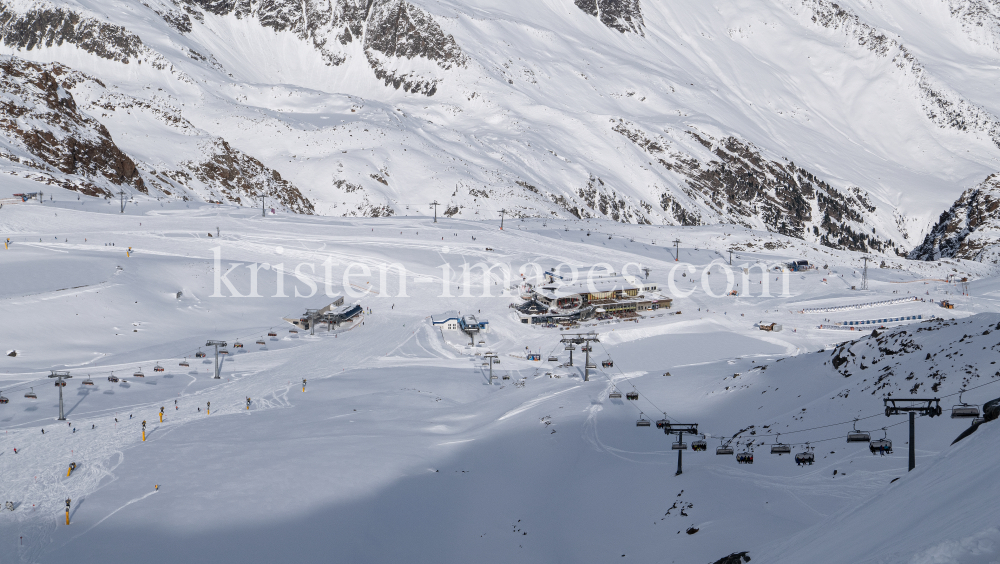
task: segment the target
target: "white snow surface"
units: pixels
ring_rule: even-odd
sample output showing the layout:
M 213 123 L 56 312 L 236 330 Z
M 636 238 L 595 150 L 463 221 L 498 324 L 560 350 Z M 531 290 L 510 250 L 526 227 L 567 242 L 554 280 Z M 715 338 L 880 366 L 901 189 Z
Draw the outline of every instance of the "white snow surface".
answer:
M 979 262 L 890 260 L 869 268 L 869 290 L 859 292 L 861 256 L 732 226 L 680 227 L 631 226 L 607 221 L 509 220 L 504 222 L 419 218 L 330 218 L 258 213 L 236 207 L 142 200 L 120 215 L 117 205 L 54 190 L 54 201 L 0 207 L 0 236 L 12 244 L 0 253 L 0 353 L 0 386 L 9 403 L 0 406 L 0 501 L 14 501 L 15 511 L 0 511 L 0 553 L 4 562 L 510 562 L 709 562 L 745 550 L 757 562 L 994 562 L 1000 555 L 994 474 L 1000 438 L 992 421 L 955 446 L 948 445 L 969 423 L 946 416 L 964 385 L 964 401 L 979 404 L 1000 395 L 998 285 Z M 698 266 L 697 284 L 674 272 L 679 291 L 700 287 L 701 269 L 714 262 L 711 290 L 722 295 L 720 265 L 735 245 L 734 266 L 807 258 L 821 269 L 790 275 L 787 295 L 771 280 L 772 297 L 759 297 L 753 283 L 737 297 L 711 298 L 701 289 L 635 322 L 584 324 L 601 337 L 593 356 L 616 362 L 583 381 L 579 350 L 574 368 L 562 367 L 561 330 L 519 324 L 501 278 L 442 281 L 443 264 L 527 263 L 648 267 L 664 287 L 672 274 L 674 238 L 680 239 L 680 260 Z M 876 302 L 910 294 L 923 300 L 865 309 L 865 317 L 936 316 L 945 318 L 890 328 L 882 337 L 820 330 L 822 316 L 798 314 L 801 309 Z M 323 263 L 330 264 L 333 288 L 366 309 L 361 321 L 332 333 L 292 334 L 283 318 L 326 305 Z M 917 470 L 907 473 L 906 417 L 883 415 L 882 395 L 906 396 L 941 396 L 945 417 L 917 419 Z M 634 424 L 641 411 L 647 418 L 697 424 L 709 437 L 709 452 L 684 452 L 684 472 L 677 477 L 673 438 Z M 460 334 L 431 327 L 428 317 L 452 309 L 490 321 L 482 346 L 468 347 Z M 236 291 L 250 293 L 249 263 L 272 265 L 258 271 L 257 298 L 214 297 L 214 253 L 218 253 Z M 854 418 L 876 438 L 884 427 L 896 450 L 883 458 L 844 440 Z M 743 466 L 713 450 L 732 436 L 756 442 L 756 464 Z M 193 358 L 208 338 L 230 341 L 220 380 L 211 379 L 211 359 Z M 767 454 L 776 433 L 797 452 L 814 445 L 817 464 L 798 468 L 790 457 Z M 57 421 L 57 390 L 46 376 L 53 368 L 72 372 L 64 393 L 68 425 Z M 498 352 L 497 374 L 511 377 L 491 384 L 477 353 Z M 407 268 L 405 298 L 395 269 L 381 281 L 378 266 L 387 262 Z M 944 280 L 951 273 L 972 278 L 968 296 Z M 608 399 L 612 388 L 640 393 L 639 402 Z M 560 356 L 559 363 L 526 361 L 527 350 Z M 785 330 L 766 334 L 755 325 L 778 321 Z M 71 526 L 64 525 L 64 499 L 71 498 Z M 849 359 L 838 371 L 831 364 L 836 354 Z M 283 291 L 273 265 L 284 265 Z M 941 298 L 958 304 L 952 311 L 939 307 Z M 128 383 L 109 383 L 111 371 Z M 39 399 L 23 397 L 32 386 Z

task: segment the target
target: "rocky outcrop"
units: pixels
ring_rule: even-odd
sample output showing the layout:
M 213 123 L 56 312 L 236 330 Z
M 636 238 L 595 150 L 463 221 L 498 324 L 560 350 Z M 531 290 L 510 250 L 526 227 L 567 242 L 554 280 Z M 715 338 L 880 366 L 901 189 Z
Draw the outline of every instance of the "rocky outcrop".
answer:
M 575 0 L 576 6 L 586 13 L 596 17 L 605 25 L 622 33 L 632 32 L 643 36 L 643 19 L 639 0 Z
M 42 173 L 62 173 L 57 175 L 43 174 L 44 178 L 34 178 L 94 196 L 103 195 L 110 196 L 116 186 L 128 186 L 141 192 L 147 190 L 134 162 L 115 143 L 104 125 L 79 110 L 70 90 L 78 80 L 92 80 L 59 64 L 37 64 L 16 58 L 0 59 L 0 160 L 18 165 L 19 170 L 34 169 Z
M 921 260 L 938 260 L 942 258 L 956 258 L 995 263 L 1000 262 L 1000 172 L 990 176 L 978 185 L 965 191 L 953 205 L 939 217 L 938 221 L 925 237 L 923 242 L 910 253 L 910 258 Z
M 36 8 L 23 13 L 16 12 L 8 5 L 0 0 L 0 39 L 6 46 L 29 51 L 36 48 L 58 46 L 67 43 L 100 57 L 127 64 L 138 57 L 144 49 L 141 39 L 124 28 L 81 15 L 75 12 L 59 8 Z
M 709 153 L 682 150 L 664 136 L 649 134 L 629 122 L 617 119 L 611 129 L 628 139 L 668 171 L 674 173 L 683 184 L 679 191 L 667 190 L 662 193 L 659 207 L 682 226 L 721 222 L 737 224 L 752 228 L 762 228 L 791 237 L 815 241 L 828 247 L 868 252 L 890 250 L 896 245 L 891 239 L 877 236 L 865 221 L 877 210 L 860 189 L 855 188 L 845 194 L 793 162 L 770 159 L 751 143 L 734 137 L 716 139 L 698 130 L 685 132 Z
M 1000 51 L 1000 4 L 992 0 L 948 0 L 948 5 L 951 15 L 960 21 L 965 32 L 975 41 Z
M 277 0 L 266 2 L 253 2 L 249 0 L 187 0 L 189 4 L 218 15 L 233 14 L 240 18 L 256 18 L 263 26 L 279 31 L 289 31 L 312 43 L 330 65 L 339 65 L 346 61 L 347 53 L 344 47 L 355 42 L 360 42 L 368 63 L 377 77 L 389 86 L 409 92 L 434 95 L 441 78 L 421 71 L 402 71 L 395 68 L 395 62 L 422 58 L 445 70 L 464 65 L 466 58 L 452 36 L 445 33 L 431 15 L 405 0 Z
M 296 213 L 305 214 L 314 214 L 314 206 L 293 184 L 282 178 L 278 172 L 265 166 L 255 158 L 236 149 L 223 139 L 214 138 L 202 144 L 202 151 L 206 156 L 203 160 L 183 162 L 177 169 L 158 171 L 155 176 L 162 182 L 154 184 L 164 192 L 164 186 L 173 183 L 181 185 L 186 189 L 200 192 L 208 201 L 232 203 L 245 206 L 258 206 L 263 195 L 273 208 L 276 201 L 282 207 Z

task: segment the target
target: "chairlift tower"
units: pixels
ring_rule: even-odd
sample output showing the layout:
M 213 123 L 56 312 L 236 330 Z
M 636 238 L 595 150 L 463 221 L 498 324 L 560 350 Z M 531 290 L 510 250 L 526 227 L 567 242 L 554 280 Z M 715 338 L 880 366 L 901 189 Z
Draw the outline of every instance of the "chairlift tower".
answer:
M 72 378 L 72 377 L 68 371 L 58 371 L 52 370 L 50 375 L 47 377 L 56 379 L 55 385 L 59 388 L 59 415 L 58 420 L 65 421 L 64 412 L 63 395 L 62 390 L 66 383 L 62 380 Z
M 648 267 L 643 267 L 642 270 L 643 271 L 645 275 L 645 279 L 648 279 L 651 272 L 651 269 Z
M 435 199 L 430 205 L 434 210 L 434 223 L 437 223 L 437 216 L 436 214 L 437 210 L 437 206 L 441 205 Z
M 868 282 L 867 263 L 869 259 L 866 255 L 863 259 L 864 263 L 863 270 L 863 274 L 861 286 L 861 290 L 868 290 Z
M 686 446 L 683 442 L 683 436 L 685 433 L 695 435 L 699 434 L 697 424 L 677 424 L 668 422 L 663 426 L 665 435 L 677 435 L 677 443 L 682 448 L 676 448 L 678 455 L 678 461 L 677 470 L 674 476 L 682 474 L 682 453 Z
M 119 194 L 120 196 L 120 213 L 124 213 L 125 205 L 124 197 L 125 193 L 124 190 L 120 190 Z
M 886 417 L 905 413 L 909 413 L 909 465 L 908 470 L 912 471 L 915 467 L 915 415 L 919 414 L 931 417 L 942 415 L 942 409 L 939 403 L 939 398 L 903 398 L 899 399 L 888 397 L 884 401 Z
M 318 309 L 306 309 L 306 315 L 309 320 L 310 328 L 310 335 L 313 336 L 315 335 L 315 328 L 316 320 L 318 313 Z
M 483 355 L 485 359 L 486 358 L 489 365 L 489 382 L 492 386 L 493 378 L 492 370 L 494 362 L 494 359 L 498 359 L 498 355 L 493 352 L 488 352 Z
M 679 243 L 680 243 L 679 239 L 675 239 L 673 242 L 675 245 L 675 262 L 679 261 Z
M 508 212 L 504 209 L 502 209 L 500 210 L 501 218 L 500 230 L 503 230 L 503 226 L 504 214 Z
M 595 342 L 599 342 L 599 336 L 593 332 L 588 333 L 570 334 L 564 336 L 560 341 L 567 344 L 567 349 L 570 353 L 570 359 L 569 366 L 572 366 L 572 352 L 575 344 L 583 344 L 582 348 L 585 354 L 584 381 L 589 381 L 589 373 L 590 369 L 596 369 L 596 365 L 591 362 L 590 357 L 590 353 L 592 348 L 591 343 Z
M 219 358 L 219 347 L 226 347 L 227 343 L 224 341 L 212 340 L 208 340 L 205 346 L 211 346 L 215 348 L 215 372 L 214 379 L 221 379 L 220 371 Z
M 261 195 L 262 205 L 262 217 L 266 217 L 265 200 L 265 195 L 262 191 Z

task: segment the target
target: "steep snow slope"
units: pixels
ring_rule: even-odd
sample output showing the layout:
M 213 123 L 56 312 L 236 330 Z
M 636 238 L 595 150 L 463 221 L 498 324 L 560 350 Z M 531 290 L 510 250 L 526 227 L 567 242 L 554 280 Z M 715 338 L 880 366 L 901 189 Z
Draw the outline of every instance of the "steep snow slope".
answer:
M 49 2 L 6 1 L 0 10 L 3 50 L 20 58 L 60 62 L 102 80 L 116 95 L 73 91 L 83 109 L 104 124 L 150 185 L 160 172 L 158 191 L 248 203 L 263 190 L 253 184 L 236 195 L 192 172 L 236 150 L 292 183 L 320 215 L 428 215 L 428 202 L 439 200 L 448 216 L 497 218 L 502 210 L 523 216 L 602 217 L 623 222 L 665 224 L 737 223 L 843 248 L 891 253 L 913 248 L 936 216 L 962 192 L 998 169 L 998 131 L 991 75 L 1000 56 L 989 41 L 991 11 L 956 1 L 923 0 L 916 11 L 899 2 L 740 1 L 650 3 L 639 0 L 475 2 L 312 0 L 304 2 L 98 1 Z M 178 123 L 203 141 L 185 143 L 163 130 Z
M 420 218 L 328 218 L 280 213 L 264 219 L 250 210 L 177 201 L 131 203 L 123 216 L 116 206 L 52 187 L 55 202 L 0 207 L 0 235 L 13 244 L 0 254 L 0 311 L 8 322 L 0 330 L 0 353 L 0 387 L 11 403 L 0 406 L 0 496 L 18 505 L 0 514 L 0 550 L 17 562 L 118 561 L 139 554 L 151 562 L 317 560 L 336 554 L 347 561 L 488 562 L 602 562 L 623 558 L 709 563 L 736 551 L 770 562 L 815 538 L 831 563 L 843 561 L 814 530 L 853 530 L 843 513 L 872 498 L 894 502 L 902 489 L 921 487 L 941 502 L 938 518 L 916 522 L 919 544 L 872 537 L 849 548 L 891 551 L 883 561 L 902 562 L 961 537 L 938 521 L 964 523 L 963 500 L 978 494 L 965 483 L 937 480 L 974 460 L 964 453 L 995 434 L 992 421 L 954 448 L 947 446 L 969 423 L 944 417 L 918 420 L 917 473 L 906 474 L 905 418 L 882 415 L 882 394 L 935 394 L 947 409 L 966 385 L 965 401 L 982 403 L 997 396 L 997 287 L 982 263 L 947 259 L 932 263 L 888 257 L 883 268 L 869 268 L 870 291 L 857 291 L 862 256 L 733 226 L 681 227 L 626 225 L 608 221 L 507 220 L 501 232 L 495 222 Z M 523 326 L 506 306 L 517 297 L 502 292 L 527 262 L 585 265 L 606 262 L 616 270 L 649 266 L 655 279 L 678 288 L 673 308 L 632 321 L 583 326 L 601 335 L 594 356 L 616 362 L 584 383 L 580 367 L 565 367 L 559 329 Z M 755 465 L 737 465 L 732 457 L 686 451 L 680 477 L 670 437 L 634 425 L 639 416 L 698 423 L 713 448 L 728 438 L 756 448 Z M 330 264 L 334 292 L 353 292 L 366 311 L 361 323 L 332 334 L 291 334 L 281 318 L 327 304 L 324 265 Z M 805 257 L 826 269 L 790 275 L 787 296 L 776 279 L 769 298 L 760 294 L 761 271 L 752 269 L 748 287 L 737 271 L 738 297 L 713 298 L 700 286 L 703 275 L 712 293 L 724 296 L 725 276 L 701 274 L 703 267 L 725 261 L 734 246 L 734 267 Z M 484 346 L 466 347 L 464 337 L 430 327 L 427 317 L 453 308 L 490 319 Z M 950 320 L 895 325 L 879 336 L 818 328 L 833 321 L 919 315 Z M 897 450 L 883 458 L 843 441 L 854 420 L 874 433 L 884 425 Z M 211 337 L 247 345 L 224 361 L 221 381 L 193 353 Z M 767 455 L 768 443 L 816 446 L 817 464 L 798 468 L 789 457 Z M 74 376 L 64 391 L 70 425 L 56 424 L 57 391 L 46 377 L 50 369 L 69 369 Z M 463 264 L 510 262 L 511 281 L 497 268 L 487 278 L 462 278 Z M 224 283 L 215 298 L 215 251 L 234 288 L 251 294 L 255 271 L 258 298 L 235 298 Z M 476 353 L 499 352 L 498 374 L 512 377 L 491 385 Z M 833 308 L 904 296 L 926 299 L 836 312 Z M 950 274 L 973 277 L 968 297 L 943 279 Z M 699 270 L 674 272 L 673 239 L 681 239 L 679 256 Z M 528 350 L 560 356 L 560 363 L 526 361 Z M 609 399 L 613 388 L 641 393 L 636 402 Z M 392 269 L 382 281 L 379 264 L 405 265 L 405 284 Z M 755 325 L 772 320 L 786 327 L 780 333 L 763 333 Z M 71 526 L 60 524 L 65 498 L 72 498 Z M 994 465 L 993 448 L 973 461 L 984 469 Z M 938 307 L 941 298 L 955 301 L 957 310 Z M 869 525 L 881 509 L 863 508 Z M 113 370 L 127 385 L 106 380 Z M 39 400 L 23 397 L 32 386 Z

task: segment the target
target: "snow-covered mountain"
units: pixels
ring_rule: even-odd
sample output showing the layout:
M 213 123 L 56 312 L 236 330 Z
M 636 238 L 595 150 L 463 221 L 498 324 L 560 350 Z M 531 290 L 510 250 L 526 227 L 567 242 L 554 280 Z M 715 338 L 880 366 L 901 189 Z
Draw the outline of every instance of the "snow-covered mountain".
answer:
M 60 63 L 66 76 L 86 76 L 62 85 L 83 118 L 108 130 L 103 139 L 135 164 L 137 178 L 101 174 L 102 160 L 61 169 L 17 132 L 5 132 L 1 171 L 87 191 L 148 190 L 149 195 L 253 204 L 263 195 L 270 206 L 326 215 L 429 215 L 429 202 L 439 201 L 446 216 L 474 218 L 513 216 L 607 218 L 622 222 L 682 225 L 736 223 L 839 248 L 903 254 L 919 244 L 934 219 L 966 190 L 1000 169 L 1000 106 L 993 95 L 999 58 L 996 7 L 978 0 L 861 1 L 793 0 L 688 0 L 660 4 L 643 0 L 526 0 L 455 2 L 447 0 L 3 0 L 0 4 L 0 50 L 14 57 L 7 65 Z

